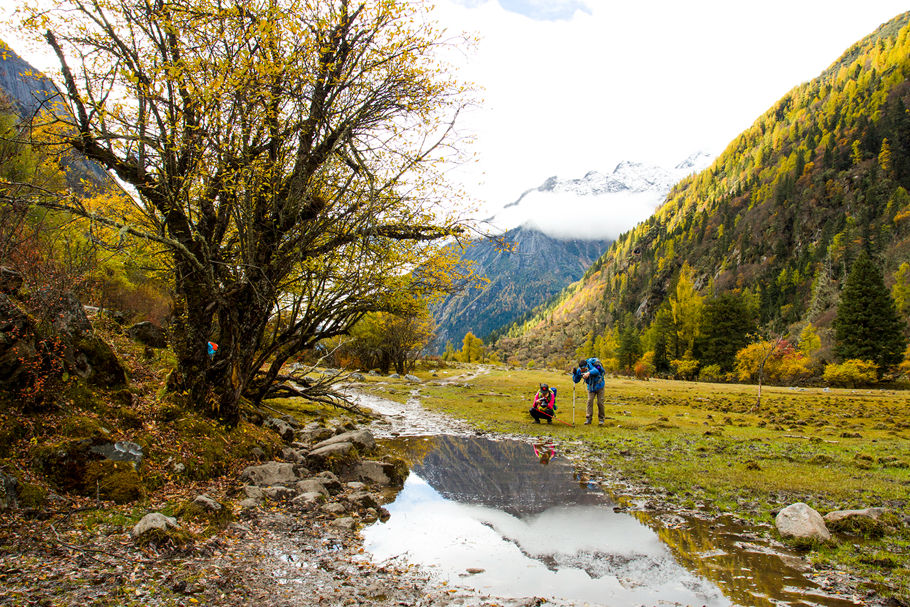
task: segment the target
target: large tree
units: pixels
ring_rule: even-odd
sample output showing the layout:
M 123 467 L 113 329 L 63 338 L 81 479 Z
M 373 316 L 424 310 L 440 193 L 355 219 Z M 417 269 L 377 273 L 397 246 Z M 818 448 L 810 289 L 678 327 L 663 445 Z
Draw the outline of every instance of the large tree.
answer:
M 834 326 L 835 334 L 835 353 L 842 360 L 857 359 L 874 361 L 881 372 L 901 362 L 906 344 L 905 324 L 897 315 L 894 302 L 884 283 L 882 271 L 865 252 L 861 252 L 853 263 L 841 294 Z
M 237 419 L 241 395 L 261 400 L 273 389 L 288 358 L 325 338 L 344 333 L 368 311 L 395 311 L 414 296 L 445 287 L 451 277 L 441 244 L 460 230 L 457 220 L 441 212 L 436 165 L 465 94 L 438 61 L 439 33 L 427 22 L 421 2 L 397 0 L 263 0 L 224 4 L 215 0 L 63 0 L 50 11 L 36 5 L 24 25 L 42 34 L 59 59 L 63 96 L 70 122 L 67 143 L 111 172 L 135 194 L 136 218 L 68 200 L 57 206 L 121 231 L 158 242 L 170 256 L 176 311 L 172 343 L 178 363 L 169 388 L 195 406 L 229 422 Z M 218 341 L 218 352 L 211 360 L 205 351 L 207 340 Z
M 724 292 L 709 300 L 703 306 L 699 335 L 696 341 L 696 354 L 703 366 L 716 364 L 725 372 L 733 369 L 737 352 L 749 343 L 751 334 L 756 330 L 756 323 L 742 294 L 731 292 Z

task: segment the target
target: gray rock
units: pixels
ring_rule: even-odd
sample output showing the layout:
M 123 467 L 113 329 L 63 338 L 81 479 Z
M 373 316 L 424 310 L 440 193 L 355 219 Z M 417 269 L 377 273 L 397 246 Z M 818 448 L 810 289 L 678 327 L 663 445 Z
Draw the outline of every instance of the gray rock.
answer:
M 166 516 L 157 512 L 146 514 L 134 527 L 131 532 L 132 537 L 137 538 L 153 530 L 158 530 L 165 531 L 171 528 L 177 528 L 177 522 L 175 518 Z
M 0 510 L 17 507 L 18 503 L 17 497 L 18 495 L 18 481 L 16 477 L 0 472 Z
M 395 480 L 399 476 L 394 465 L 390 463 L 366 460 L 359 463 L 354 471 L 355 476 L 363 481 L 381 486 L 400 486 Z
M 321 479 L 316 478 L 302 479 L 296 483 L 296 490 L 300 493 L 318 493 L 328 497 L 330 493 L 329 491 L 323 483 Z
M 245 498 L 239 502 L 239 506 L 244 509 L 250 509 L 258 507 L 261 501 L 253 498 Z
M 333 494 L 341 491 L 342 487 L 341 483 L 336 475 L 330 471 L 323 471 L 313 477 L 320 480 L 326 489 Z
M 281 457 L 286 460 L 291 462 L 298 463 L 303 463 L 306 459 L 306 453 L 298 449 L 290 447 L 286 447 L 281 450 Z
M 159 327 L 148 321 L 143 321 L 133 325 L 126 330 L 127 335 L 133 340 L 152 348 L 162 349 L 167 347 L 167 340 L 164 331 Z
M 349 490 L 354 491 L 362 491 L 366 490 L 367 486 L 361 482 L 354 481 L 345 483 L 345 487 Z
M 329 514 L 338 515 L 344 514 L 347 512 L 347 508 L 344 505 L 337 502 L 333 502 L 325 504 L 321 507 L 322 511 Z
M 330 525 L 336 528 L 350 531 L 356 529 L 358 524 L 357 520 L 351 517 L 342 517 L 331 521 Z
M 254 485 L 246 485 L 242 487 L 242 491 L 246 497 L 251 498 L 256 500 L 260 500 L 264 498 L 264 493 L 262 488 L 258 486 Z
M 846 519 L 858 517 L 867 517 L 877 521 L 887 510 L 885 508 L 875 507 L 862 509 L 834 511 L 827 513 L 823 518 L 826 523 L 836 523 Z
M 318 467 L 322 464 L 324 464 L 330 460 L 353 460 L 356 456 L 356 450 L 353 444 L 348 442 L 337 442 L 313 449 L 308 456 L 308 461 L 313 463 Z
M 323 441 L 335 435 L 335 433 L 333 429 L 322 427 L 318 427 L 316 428 L 307 428 L 296 433 L 296 439 L 302 443 L 309 445 Z
M 409 382 L 412 383 L 419 383 L 422 381 L 419 377 L 409 374 L 405 375 L 404 379 Z
M 276 501 L 292 499 L 297 495 L 296 491 L 287 487 L 280 485 L 265 487 L 262 491 L 267 499 Z
M 367 522 L 373 522 L 377 520 L 379 516 L 378 515 L 378 511 L 374 508 L 368 508 L 363 512 L 362 519 Z
M 805 503 L 795 503 L 781 510 L 775 519 L 775 524 L 781 536 L 826 541 L 830 539 L 830 534 L 821 515 Z
M 266 455 L 263 449 L 255 445 L 250 451 L 250 455 L 256 459 L 259 460 L 265 459 Z
M 186 471 L 186 467 L 183 463 L 179 463 L 179 462 L 174 464 L 172 468 L 175 474 L 181 475 Z
M 365 377 L 362 373 L 352 373 L 349 378 L 353 381 L 364 381 Z
M 327 498 L 324 494 L 317 492 L 305 492 L 298 495 L 291 500 L 291 504 L 308 506 L 313 505 L 325 500 Z
M 101 455 L 106 459 L 113 461 L 125 461 L 132 462 L 136 468 L 141 463 L 144 456 L 141 446 L 135 443 L 127 441 L 120 441 L 113 443 L 108 443 L 92 446 L 89 451 Z
M 314 451 L 333 444 L 346 442 L 353 444 L 356 448 L 362 452 L 371 451 L 376 445 L 375 437 L 367 430 L 354 430 L 341 433 L 334 436 L 314 445 L 313 448 Z
M 396 373 L 394 373 L 387 376 L 391 379 L 399 379 L 400 377 L 400 375 Z
M 193 503 L 210 512 L 218 512 L 224 507 L 217 501 L 205 494 L 201 494 L 193 500 Z
M 289 443 L 295 439 L 295 430 L 293 426 L 283 419 L 272 417 L 266 419 L 263 424 L 263 427 L 275 431 L 282 439 L 284 441 Z
M 289 485 L 295 483 L 298 479 L 294 468 L 294 464 L 290 463 L 274 462 L 275 461 L 257 466 L 251 466 L 246 468 L 241 472 L 240 479 L 251 484 L 260 486 Z
M 349 503 L 361 509 L 374 508 L 379 508 L 379 504 L 377 498 L 373 494 L 366 492 L 356 492 L 349 495 L 345 498 Z

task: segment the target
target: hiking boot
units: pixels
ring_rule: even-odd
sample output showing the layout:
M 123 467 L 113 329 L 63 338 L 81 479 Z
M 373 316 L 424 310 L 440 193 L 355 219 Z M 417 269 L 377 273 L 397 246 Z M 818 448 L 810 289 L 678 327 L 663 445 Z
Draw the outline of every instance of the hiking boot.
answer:
M 584 425 L 590 425 L 592 423 L 591 420 L 586 420 L 584 423 Z
M 598 423 L 599 426 L 604 426 L 605 422 L 602 420 L 601 419 Z

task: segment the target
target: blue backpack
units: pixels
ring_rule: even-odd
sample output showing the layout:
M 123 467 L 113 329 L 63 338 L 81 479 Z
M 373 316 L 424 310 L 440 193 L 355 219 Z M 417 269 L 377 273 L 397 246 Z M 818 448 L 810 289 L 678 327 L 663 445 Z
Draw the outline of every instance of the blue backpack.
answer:
M 600 362 L 596 357 L 592 357 L 587 360 L 589 368 L 590 367 L 596 368 L 601 375 L 601 376 L 605 377 L 605 372 L 604 368 Z

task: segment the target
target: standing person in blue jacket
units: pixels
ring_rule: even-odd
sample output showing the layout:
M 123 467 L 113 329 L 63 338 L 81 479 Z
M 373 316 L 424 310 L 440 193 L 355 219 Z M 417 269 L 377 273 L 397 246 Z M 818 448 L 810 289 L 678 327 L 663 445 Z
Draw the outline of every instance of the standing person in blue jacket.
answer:
M 604 401 L 605 393 L 605 384 L 603 367 L 596 358 L 579 360 L 578 366 L 573 370 L 573 382 L 576 383 L 584 379 L 588 391 L 586 413 L 586 418 L 585 425 L 589 425 L 592 423 L 593 411 L 593 404 L 596 396 L 598 407 L 598 415 L 599 425 L 603 425 L 605 417 Z

